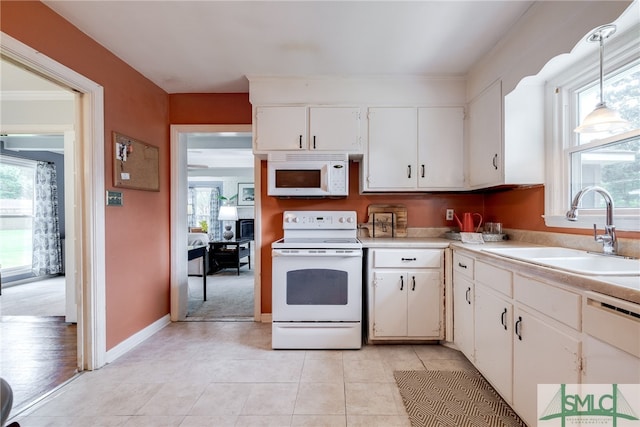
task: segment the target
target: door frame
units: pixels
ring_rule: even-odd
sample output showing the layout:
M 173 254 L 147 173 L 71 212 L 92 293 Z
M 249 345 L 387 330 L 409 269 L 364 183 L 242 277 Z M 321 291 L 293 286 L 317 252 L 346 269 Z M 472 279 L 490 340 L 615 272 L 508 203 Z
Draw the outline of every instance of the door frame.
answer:
M 104 92 L 103 87 L 71 69 L 50 58 L 7 34 L 0 32 L 0 53 L 10 59 L 19 63 L 80 94 L 77 111 L 79 130 L 73 155 L 76 175 L 79 179 L 74 180 L 74 189 L 76 204 L 73 214 L 76 219 L 74 226 L 75 239 L 73 243 L 75 268 L 74 275 L 77 297 L 77 365 L 79 370 L 92 370 L 102 367 L 106 362 L 106 326 L 105 261 L 106 257 L 105 216 Z
M 170 149 L 171 193 L 171 321 L 182 321 L 186 319 L 188 304 L 187 243 L 187 193 L 188 179 L 186 134 L 198 132 L 203 133 L 228 132 L 252 132 L 252 125 L 171 125 Z M 255 190 L 254 225 L 255 268 L 254 273 L 254 321 L 261 321 L 261 310 L 260 249 L 261 245 L 259 208 L 260 204 L 260 160 L 254 156 L 254 186 Z

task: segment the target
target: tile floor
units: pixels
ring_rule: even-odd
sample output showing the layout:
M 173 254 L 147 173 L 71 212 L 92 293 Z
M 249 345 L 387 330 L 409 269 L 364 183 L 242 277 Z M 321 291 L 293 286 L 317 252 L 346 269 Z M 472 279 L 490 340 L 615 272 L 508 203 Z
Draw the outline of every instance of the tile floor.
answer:
M 182 426 L 410 426 L 409 421 L 393 376 L 393 370 L 450 369 L 472 369 L 471 364 L 457 351 L 438 345 L 385 345 L 367 346 L 360 350 L 329 351 L 271 350 L 271 325 L 251 322 L 182 322 L 171 324 L 116 361 L 96 371 L 82 373 L 48 397 L 13 419 L 23 427 L 58 426 Z

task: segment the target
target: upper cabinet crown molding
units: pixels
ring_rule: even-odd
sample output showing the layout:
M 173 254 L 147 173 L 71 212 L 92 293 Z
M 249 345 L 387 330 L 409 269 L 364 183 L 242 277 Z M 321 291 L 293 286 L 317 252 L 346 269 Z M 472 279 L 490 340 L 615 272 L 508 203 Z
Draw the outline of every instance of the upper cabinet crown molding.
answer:
M 325 76 L 293 77 L 256 77 L 248 77 L 250 85 L 249 98 L 253 106 L 274 105 L 384 105 L 454 106 L 463 105 L 466 100 L 466 80 L 464 76 L 405 76 L 399 77 L 389 76 L 353 77 Z

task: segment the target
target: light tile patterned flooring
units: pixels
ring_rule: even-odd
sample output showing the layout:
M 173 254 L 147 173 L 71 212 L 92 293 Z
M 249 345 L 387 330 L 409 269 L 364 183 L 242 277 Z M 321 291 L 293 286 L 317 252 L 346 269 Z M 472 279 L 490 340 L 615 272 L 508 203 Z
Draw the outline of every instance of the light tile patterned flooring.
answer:
M 410 426 L 409 421 L 393 376 L 393 370 L 450 369 L 472 369 L 470 363 L 457 351 L 438 345 L 369 345 L 360 350 L 271 350 L 271 325 L 251 322 L 181 322 L 171 324 L 116 361 L 98 370 L 84 373 L 14 419 L 23 427 L 60 426 L 182 426 Z

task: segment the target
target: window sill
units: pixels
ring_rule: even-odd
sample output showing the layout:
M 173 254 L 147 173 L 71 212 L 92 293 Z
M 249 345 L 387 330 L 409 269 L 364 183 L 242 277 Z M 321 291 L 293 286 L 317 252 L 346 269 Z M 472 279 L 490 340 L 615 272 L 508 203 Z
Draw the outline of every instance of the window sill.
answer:
M 577 221 L 568 221 L 564 215 L 543 215 L 546 227 L 572 228 L 575 229 L 593 229 L 594 223 L 599 230 L 603 229 L 605 224 L 605 217 L 603 216 L 584 215 L 579 217 Z M 640 231 L 640 217 L 631 215 L 627 216 L 622 216 L 614 215 L 613 222 L 617 230 L 624 231 Z

